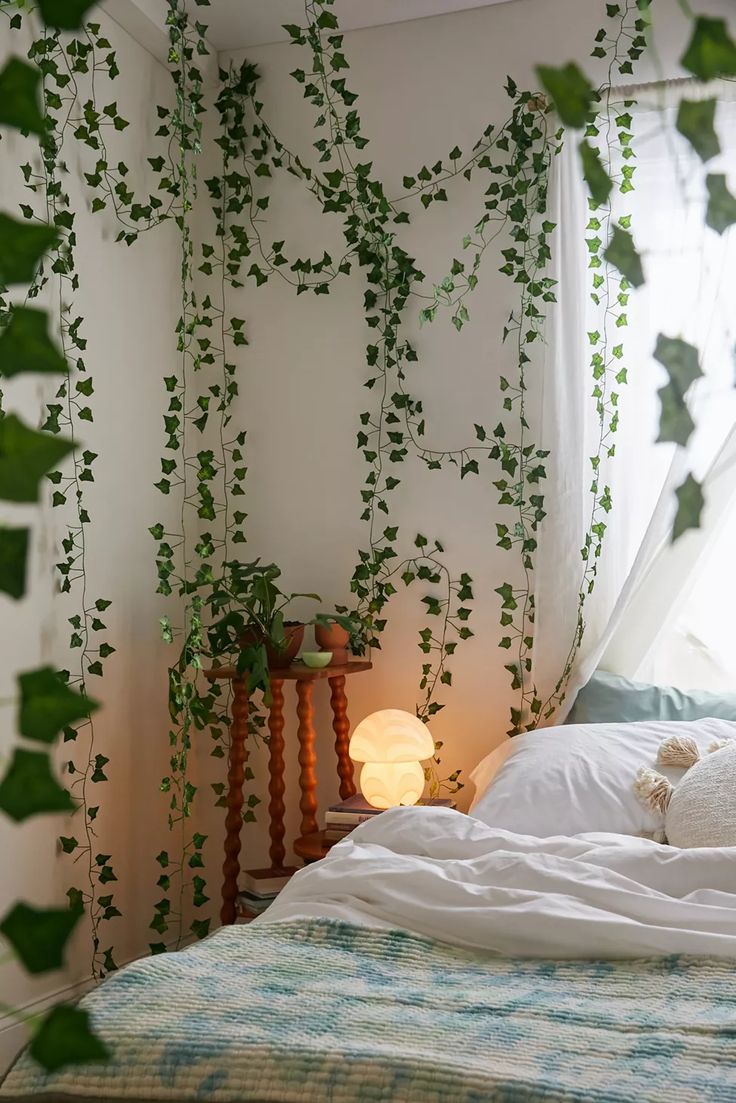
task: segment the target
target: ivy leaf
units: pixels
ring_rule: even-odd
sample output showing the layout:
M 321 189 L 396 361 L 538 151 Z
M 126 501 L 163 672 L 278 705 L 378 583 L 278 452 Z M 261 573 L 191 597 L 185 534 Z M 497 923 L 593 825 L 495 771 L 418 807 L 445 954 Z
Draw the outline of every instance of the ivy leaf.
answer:
M 672 382 L 676 385 L 683 397 L 692 384 L 703 375 L 699 360 L 699 354 L 697 348 L 678 338 L 671 338 L 659 334 L 654 353 L 654 358 L 665 367 Z
M 566 126 L 581 129 L 586 125 L 596 93 L 585 75 L 573 61 L 560 68 L 545 66 L 538 66 L 536 72 L 545 90 L 553 101 L 560 119 Z
M 66 944 L 81 915 L 80 910 L 62 909 L 36 909 L 24 903 L 17 903 L 0 924 L 0 931 L 13 948 L 29 973 L 37 974 L 60 968 L 64 965 L 64 952 Z
M 670 441 L 684 446 L 695 428 L 685 402 L 686 394 L 693 383 L 702 375 L 697 348 L 678 338 L 671 338 L 659 334 L 653 356 L 667 371 L 670 382 L 658 392 L 662 405 L 660 424 L 659 442 Z
M 585 139 L 579 147 L 584 177 L 587 183 L 592 197 L 598 205 L 606 204 L 613 188 L 613 183 L 601 160 L 597 150 Z
M 688 530 L 700 527 L 702 513 L 705 503 L 701 485 L 690 473 L 684 482 L 676 491 L 678 507 L 673 527 L 672 542 L 674 542 Z
M 44 119 L 40 105 L 40 92 L 41 75 L 40 70 L 16 58 L 11 58 L 0 72 L 0 123 L 40 135 L 44 132 Z
M 8 325 L 0 338 L 0 376 L 10 378 L 22 372 L 37 373 L 67 373 L 69 369 L 67 362 L 51 340 L 48 333 L 48 317 L 45 311 L 18 305 L 13 311 Z
M 338 22 L 336 17 L 332 12 L 323 11 L 319 16 L 317 20 L 317 26 L 322 29 L 338 29 Z
M 725 174 L 708 174 L 706 181 L 709 197 L 705 223 L 721 235 L 732 225 L 736 222 L 736 199 L 727 186 Z
M 641 259 L 636 249 L 632 235 L 618 225 L 614 225 L 609 244 L 604 254 L 606 260 L 614 267 L 635 287 L 639 287 L 645 282 Z
M 42 477 L 72 451 L 74 446 L 72 441 L 27 428 L 15 414 L 7 414 L 0 422 L 0 497 L 8 501 L 28 503 L 38 502 Z
M 60 786 L 51 771 L 51 762 L 47 752 L 28 751 L 22 748 L 15 748 L 13 756 L 0 786 L 0 809 L 17 823 L 37 814 L 71 812 L 75 810 L 75 806 L 68 792 Z
M 675 386 L 668 384 L 657 391 L 661 404 L 659 431 L 657 443 L 672 442 L 684 447 L 687 443 L 694 430 L 695 426 L 684 399 Z
M 89 9 L 95 6 L 98 0 L 39 0 L 39 6 L 44 23 L 48 26 L 61 30 L 77 30 L 83 26 L 86 14 Z
M 519 606 L 515 599 L 512 586 L 508 583 L 504 583 L 501 587 L 496 588 L 494 592 L 498 593 L 502 599 L 502 608 L 506 610 L 514 610 Z
M 26 528 L 12 528 L 0 525 L 0 591 L 17 600 L 25 594 L 26 567 L 30 538 L 30 530 Z
M 45 1017 L 30 1046 L 29 1051 L 32 1057 L 48 1072 L 55 1071 L 67 1065 L 106 1061 L 109 1057 L 108 1047 L 92 1032 L 88 1011 L 66 1005 L 57 1005 Z
M 45 667 L 19 675 L 20 701 L 18 724 L 21 735 L 29 739 L 52 743 L 62 728 L 87 717 L 99 707 L 97 703 L 69 688 L 53 668 Z
M 695 20 L 692 36 L 686 51 L 681 60 L 682 66 L 700 80 L 706 82 L 720 77 L 736 76 L 736 44 L 730 36 L 725 19 L 698 16 Z
M 52 226 L 31 224 L 25 221 L 17 220 L 0 212 L 0 282 L 8 285 L 18 283 L 32 283 L 38 264 L 45 253 L 55 242 L 58 236 L 57 230 Z
M 690 101 L 686 99 L 681 100 L 679 107 L 676 125 L 678 130 L 690 143 L 704 163 L 720 153 L 721 147 L 715 128 L 716 98 L 702 101 Z
M 204 920 L 193 920 L 190 926 L 190 929 L 195 936 L 199 939 L 205 938 L 209 934 L 210 924 L 209 918 Z

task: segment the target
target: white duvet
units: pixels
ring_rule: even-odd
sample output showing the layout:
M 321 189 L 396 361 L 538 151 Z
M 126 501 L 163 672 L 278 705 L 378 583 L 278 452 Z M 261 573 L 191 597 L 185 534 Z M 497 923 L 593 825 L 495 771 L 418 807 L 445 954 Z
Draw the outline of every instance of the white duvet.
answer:
M 308 916 L 334 917 L 365 925 L 402 928 L 461 946 L 495 951 L 504 956 L 623 958 L 678 953 L 736 958 L 736 848 L 679 850 L 644 839 L 604 833 L 542 839 L 490 828 L 473 818 L 443 808 L 392 809 L 360 827 L 320 862 L 299 872 L 259 920 L 260 924 Z

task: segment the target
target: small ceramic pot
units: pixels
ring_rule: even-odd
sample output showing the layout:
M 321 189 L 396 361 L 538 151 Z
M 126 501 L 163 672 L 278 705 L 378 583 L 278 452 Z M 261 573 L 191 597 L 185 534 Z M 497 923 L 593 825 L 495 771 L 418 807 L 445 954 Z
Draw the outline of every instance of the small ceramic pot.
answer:
M 269 641 L 265 643 L 269 667 L 276 670 L 282 670 L 287 668 L 295 658 L 302 644 L 305 627 L 303 623 L 297 622 L 284 622 L 284 633 L 286 642 L 283 650 L 276 649 Z M 240 646 L 244 648 L 261 642 L 262 636 L 254 629 L 248 629 L 240 637 Z
M 325 626 L 321 625 L 315 625 L 315 640 L 321 651 L 332 651 L 332 656 L 329 665 L 334 666 L 347 664 L 348 660 L 348 652 L 349 632 L 339 625 L 334 623 Z
M 266 647 L 269 663 L 269 667 L 277 670 L 287 668 L 295 658 L 302 645 L 305 627 L 303 623 L 295 622 L 285 622 L 284 631 L 286 642 L 285 648 L 280 651 L 267 642 Z

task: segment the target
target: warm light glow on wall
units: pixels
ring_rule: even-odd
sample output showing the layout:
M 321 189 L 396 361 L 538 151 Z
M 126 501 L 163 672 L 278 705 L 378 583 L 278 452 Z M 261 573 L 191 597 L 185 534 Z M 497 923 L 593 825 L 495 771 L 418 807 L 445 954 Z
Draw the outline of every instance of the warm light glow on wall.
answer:
M 364 763 L 360 775 L 360 788 L 367 801 L 375 807 L 383 809 L 400 805 L 412 805 L 420 801 L 424 788 L 424 772 L 420 763 L 434 755 L 434 743 L 426 725 L 416 717 L 401 710 L 389 709 L 370 714 L 356 727 L 350 742 L 350 755 L 354 761 Z

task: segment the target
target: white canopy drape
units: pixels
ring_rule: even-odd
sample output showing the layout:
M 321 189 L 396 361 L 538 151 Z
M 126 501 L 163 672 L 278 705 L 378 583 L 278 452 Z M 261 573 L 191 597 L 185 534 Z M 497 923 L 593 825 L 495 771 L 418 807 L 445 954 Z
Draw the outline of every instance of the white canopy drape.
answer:
M 705 173 L 725 173 L 736 192 L 736 107 L 730 87 L 718 90 L 717 128 L 724 151 L 704 168 L 674 128 L 675 112 L 668 89 L 653 89 L 632 109 L 637 169 L 634 192 L 616 198 L 614 215 L 631 213 L 633 231 L 644 258 L 647 283 L 626 305 L 628 325 L 621 333 L 629 383 L 620 387 L 620 424 L 614 457 L 602 459 L 601 482 L 611 486 L 613 502 L 594 588 L 584 605 L 585 632 L 576 655 L 565 700 L 550 722 L 560 722 L 597 665 L 630 677 L 673 678 L 690 665 L 682 640 L 691 635 L 692 648 L 703 650 L 703 638 L 684 631 L 673 645 L 673 617 L 702 578 L 702 566 L 725 533 L 736 537 L 736 432 L 736 391 L 734 387 L 736 240 L 732 229 L 721 237 L 704 225 Z M 585 236 L 590 213 L 574 140 L 570 139 L 554 162 L 550 193 L 550 217 L 557 225 L 552 276 L 558 280 L 558 303 L 548 318 L 541 443 L 550 453 L 545 491 L 549 508 L 540 528 L 535 579 L 536 621 L 532 681 L 544 702 L 551 696 L 575 642 L 578 605 L 584 567 L 580 553 L 591 518 L 591 457 L 596 451 L 599 429 L 592 389 L 590 332 L 601 329 L 601 308 L 593 305 Z M 694 386 L 691 404 L 697 427 L 686 448 L 656 443 L 660 405 L 656 391 L 668 381 L 665 371 L 652 357 L 658 333 L 682 338 L 701 349 L 704 378 Z M 670 534 L 676 507 L 674 492 L 690 470 L 703 482 L 707 505 L 699 528 L 671 545 Z M 722 615 L 717 585 L 699 602 L 711 605 L 714 620 Z M 736 583 L 732 570 L 719 581 L 736 606 Z M 676 98 L 705 94 L 678 86 Z

